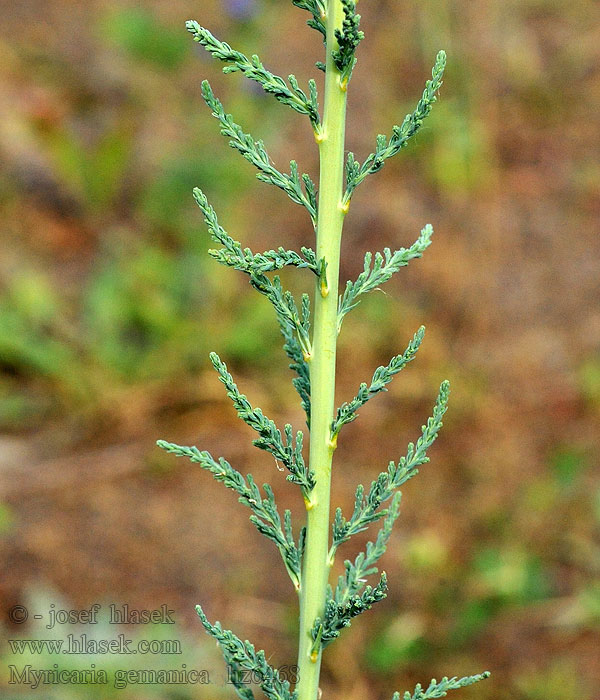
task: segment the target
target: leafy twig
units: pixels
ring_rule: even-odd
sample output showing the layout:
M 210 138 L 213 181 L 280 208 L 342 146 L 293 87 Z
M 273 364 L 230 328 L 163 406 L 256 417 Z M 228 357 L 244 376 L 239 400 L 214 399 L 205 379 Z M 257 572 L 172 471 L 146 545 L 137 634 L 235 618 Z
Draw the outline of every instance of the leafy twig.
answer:
M 306 499 L 310 499 L 310 493 L 314 486 L 314 476 L 305 464 L 302 453 L 303 435 L 301 431 L 296 433 L 295 445 L 291 424 L 286 424 L 284 430 L 285 440 L 273 421 L 267 418 L 260 408 L 253 408 L 245 395 L 240 392 L 226 366 L 215 352 L 211 352 L 210 357 L 211 361 L 227 391 L 227 395 L 231 399 L 239 417 L 261 436 L 253 441 L 254 445 L 272 454 L 290 472 L 287 479 L 299 485 Z
M 271 487 L 267 484 L 262 485 L 267 498 L 263 498 L 258 487 L 249 473 L 246 478 L 223 458 L 215 460 L 208 451 L 201 451 L 195 446 L 182 446 L 159 439 L 156 444 L 162 449 L 179 457 L 185 457 L 213 474 L 214 478 L 238 494 L 238 500 L 252 510 L 253 514 L 250 519 L 257 529 L 278 547 L 287 570 L 296 589 L 300 590 L 301 570 L 301 547 L 295 544 L 291 528 L 290 512 L 286 510 L 284 514 L 284 527 L 283 527 Z M 302 532 L 299 541 L 303 541 L 304 536 Z
M 283 290 L 278 276 L 271 281 L 264 273 L 288 265 L 307 268 L 318 274 L 320 269 L 312 249 L 302 247 L 302 256 L 295 252 L 282 249 L 254 255 L 249 248 L 242 249 L 241 244 L 233 239 L 220 225 L 214 210 L 201 190 L 195 187 L 193 194 L 203 214 L 212 238 L 223 245 L 223 249 L 209 251 L 211 255 L 221 263 L 249 274 L 251 284 L 270 301 L 276 312 L 280 328 L 285 340 L 284 349 L 292 361 L 291 368 L 296 370 L 299 376 L 293 381 L 300 395 L 303 405 L 309 417 L 310 380 L 306 359 L 311 353 L 311 344 L 309 336 L 310 322 L 309 297 L 303 294 L 300 314 L 292 294 Z
M 348 281 L 343 294 L 340 298 L 338 313 L 338 333 L 341 328 L 344 316 L 359 304 L 358 297 L 376 289 L 391 278 L 394 273 L 414 259 L 419 258 L 431 243 L 431 238 L 433 234 L 433 228 L 428 224 L 422 229 L 418 238 L 409 248 L 401 248 L 392 253 L 389 248 L 385 248 L 383 254 L 376 252 L 374 259 L 370 251 L 365 254 L 363 271 L 354 282 Z
M 333 541 L 328 559 L 332 560 L 338 547 L 353 535 L 366 529 L 369 524 L 386 515 L 387 511 L 378 511 L 381 505 L 392 497 L 397 490 L 407 481 L 418 473 L 418 467 L 428 462 L 427 451 L 435 440 L 442 426 L 442 419 L 447 409 L 449 392 L 449 381 L 444 381 L 441 386 L 432 415 L 422 429 L 422 434 L 415 444 L 409 443 L 406 454 L 396 464 L 391 460 L 386 471 L 380 473 L 377 479 L 372 482 L 368 493 L 365 497 L 364 488 L 361 484 L 356 488 L 354 511 L 349 521 L 342 516 L 341 509 L 337 509 L 333 524 Z
M 367 586 L 361 594 L 352 595 L 344 603 L 340 604 L 332 597 L 331 590 L 328 591 L 329 595 L 325 605 L 324 619 L 316 618 L 312 632 L 315 652 L 319 647 L 324 648 L 331 642 L 340 636 L 341 631 L 350 625 L 353 618 L 371 608 L 373 604 L 384 599 L 387 594 L 387 578 L 385 572 L 381 575 L 380 581 L 375 587 Z
M 356 396 L 348 403 L 343 403 L 337 411 L 336 417 L 332 423 L 331 430 L 331 440 L 335 442 L 343 425 L 354 421 L 357 417 L 357 411 L 373 396 L 383 391 L 387 391 L 386 386 L 416 355 L 424 336 L 425 329 L 422 325 L 411 340 L 404 353 L 393 357 L 387 366 L 379 366 L 374 373 L 370 385 L 362 383 Z
M 261 181 L 272 184 L 281 189 L 296 203 L 302 205 L 308 210 L 314 226 L 316 226 L 317 212 L 316 190 L 313 182 L 307 174 L 300 175 L 295 161 L 290 161 L 291 171 L 289 175 L 281 173 L 273 166 L 262 141 L 255 141 L 251 135 L 244 133 L 239 125 L 234 122 L 230 114 L 226 114 L 222 104 L 214 95 L 209 83 L 205 80 L 202 84 L 202 93 L 204 100 L 220 123 L 222 134 L 230 139 L 229 144 L 239 152 L 260 171 L 257 176 Z
M 259 275 L 288 266 L 306 268 L 318 275 L 319 270 L 314 251 L 306 247 L 301 247 L 301 254 L 280 247 L 276 250 L 271 250 L 256 254 L 252 252 L 250 248 L 242 248 L 241 244 L 230 236 L 220 225 L 214 209 L 209 203 L 204 193 L 198 188 L 194 188 L 193 195 L 202 212 L 212 238 L 224 247 L 220 250 L 209 250 L 210 255 L 221 263 L 250 275 Z
M 292 0 L 293 5 L 302 9 L 306 10 L 312 14 L 312 19 L 307 20 L 308 26 L 320 32 L 325 40 L 326 38 L 326 31 L 325 20 L 327 11 L 325 2 L 322 0 Z
M 320 131 L 320 118 L 318 108 L 316 84 L 313 79 L 309 81 L 309 91 L 308 95 L 301 89 L 294 75 L 288 75 L 288 83 L 282 78 L 273 74 L 265 68 L 257 55 L 248 58 L 245 54 L 233 49 L 230 45 L 217 39 L 210 31 L 200 25 L 195 21 L 191 20 L 186 23 L 186 27 L 193 36 L 195 41 L 199 42 L 211 55 L 227 64 L 222 71 L 226 73 L 240 72 L 250 79 L 260 84 L 266 92 L 274 95 L 276 99 L 300 113 L 308 115 L 314 130 Z
M 356 5 L 355 0 L 341 0 L 343 8 L 344 16 L 342 28 L 335 31 L 335 36 L 339 47 L 333 51 L 333 61 L 336 67 L 341 72 L 340 81 L 341 85 L 345 87 L 349 81 L 354 67 L 356 63 L 355 52 L 358 45 L 364 37 L 364 33 L 359 30 L 360 20 L 360 15 L 356 13 Z
M 296 700 L 296 694 L 290 690 L 289 682 L 280 678 L 279 672 L 267 663 L 264 651 L 256 651 L 254 645 L 247 641 L 243 641 L 230 630 L 224 630 L 219 623 L 211 624 L 198 604 L 196 610 L 206 631 L 218 642 L 226 662 L 234 672 L 246 671 L 250 672 L 250 676 L 258 678 L 261 689 L 269 700 Z M 240 693 L 240 688 L 245 685 L 242 681 L 238 681 L 235 686 L 243 700 L 248 700 L 251 694 Z
M 377 573 L 376 563 L 386 550 L 394 524 L 400 513 L 401 492 L 396 491 L 393 496 L 390 505 L 387 509 L 376 514 L 373 520 L 385 515 L 385 519 L 374 543 L 368 541 L 365 551 L 358 554 L 353 562 L 349 560 L 344 561 L 345 573 L 339 577 L 333 597 L 338 605 L 344 605 L 348 599 L 360 592 L 364 585 L 367 576 Z M 332 548 L 329 561 L 332 565 L 335 552 Z M 341 512 L 339 508 L 336 517 L 341 518 Z
M 403 700 L 430 700 L 445 697 L 448 691 L 468 686 L 488 678 L 491 673 L 487 671 L 477 675 L 460 678 L 455 677 L 451 678 L 445 677 L 439 682 L 433 679 L 427 689 L 423 689 L 420 683 L 416 685 L 414 693 L 412 695 L 407 690 L 402 697 Z M 393 696 L 393 700 L 400 700 L 400 693 L 396 692 Z
M 446 55 L 444 51 L 439 51 L 432 72 L 432 79 L 427 82 L 423 94 L 414 111 L 406 116 L 401 126 L 393 126 L 392 135 L 389 139 L 384 135 L 377 135 L 375 152 L 369 155 L 362 165 L 358 164 L 352 153 L 348 154 L 346 169 L 346 181 L 347 185 L 343 203 L 348 203 L 355 189 L 367 176 L 380 170 L 387 159 L 397 154 L 417 132 L 430 112 L 433 104 L 437 99 L 436 94 L 442 84 L 442 79 L 446 63 Z

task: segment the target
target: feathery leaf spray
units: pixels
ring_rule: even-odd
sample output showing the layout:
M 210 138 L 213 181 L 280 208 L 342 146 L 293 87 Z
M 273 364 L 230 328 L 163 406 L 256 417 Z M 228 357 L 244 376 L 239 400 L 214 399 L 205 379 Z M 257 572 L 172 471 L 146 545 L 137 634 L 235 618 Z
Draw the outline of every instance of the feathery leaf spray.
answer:
M 331 519 L 330 490 L 332 461 L 342 427 L 356 419 L 359 408 L 381 391 L 415 356 L 424 337 L 424 327 L 419 328 L 405 350 L 375 371 L 370 383 L 361 384 L 355 397 L 335 410 L 334 401 L 337 338 L 345 315 L 359 304 L 361 295 L 376 289 L 410 261 L 421 256 L 430 244 L 434 229 L 426 224 L 413 246 L 364 255 L 364 271 L 339 294 L 340 243 L 343 225 L 355 188 L 407 145 L 431 110 L 441 85 L 447 56 L 440 50 L 420 100 L 399 126 L 392 126 L 392 136 L 378 135 L 374 151 L 361 164 L 352 153 L 344 154 L 347 91 L 356 62 L 356 50 L 363 38 L 355 0 L 292 0 L 292 4 L 311 13 L 307 24 L 324 36 L 325 61 L 316 64 L 325 74 L 324 110 L 321 118 L 315 80 L 303 89 L 293 74 L 284 79 L 267 70 L 257 55 L 246 57 L 193 20 L 186 24 L 191 35 L 214 57 L 224 63 L 224 73 L 239 72 L 298 113 L 307 116 L 320 151 L 319 187 L 291 161 L 289 174 L 275 169 L 263 142 L 245 133 L 226 111 L 207 81 L 202 82 L 202 95 L 230 145 L 259 170 L 256 177 L 283 190 L 293 202 L 305 208 L 316 232 L 316 250 L 303 246 L 299 252 L 283 248 L 256 253 L 230 236 L 219 223 L 216 214 L 201 189 L 193 192 L 217 248 L 209 252 L 219 263 L 247 274 L 252 287 L 272 303 L 310 432 L 309 464 L 303 455 L 303 433 L 286 424 L 282 431 L 241 393 L 225 364 L 215 352 L 209 357 L 239 417 L 258 434 L 253 444 L 273 455 L 288 471 L 287 479 L 298 485 L 306 508 L 306 523 L 295 536 L 289 509 L 281 517 L 271 487 L 264 483 L 262 493 L 250 474 L 245 477 L 222 458 L 215 460 L 208 452 L 159 440 L 159 447 L 200 465 L 239 496 L 239 500 L 252 511 L 250 519 L 258 531 L 276 544 L 299 599 L 299 645 L 297 682 L 295 688 L 266 662 L 265 653 L 209 620 L 200 606 L 196 609 L 206 631 L 218 641 L 236 691 L 243 700 L 253 700 L 254 694 L 244 672 L 249 671 L 269 700 L 317 700 L 322 652 L 359 615 L 386 597 L 387 579 L 384 571 L 372 587 L 365 580 L 379 573 L 376 564 L 385 551 L 400 508 L 400 487 L 418 472 L 418 467 L 428 462 L 427 451 L 438 435 L 448 403 L 449 383 L 443 381 L 432 413 L 416 443 L 409 444 L 405 455 L 382 471 L 367 489 L 357 486 L 353 513 L 347 519 L 338 507 Z M 345 560 L 345 571 L 333 589 L 328 578 L 339 546 L 375 522 L 382 523 L 376 537 L 353 561 Z M 313 301 L 304 293 L 299 303 L 273 273 L 285 267 L 307 268 L 315 277 Z M 402 695 L 403 700 L 421 700 L 444 697 L 448 691 L 472 684 L 489 676 L 489 672 L 462 678 L 446 678 Z

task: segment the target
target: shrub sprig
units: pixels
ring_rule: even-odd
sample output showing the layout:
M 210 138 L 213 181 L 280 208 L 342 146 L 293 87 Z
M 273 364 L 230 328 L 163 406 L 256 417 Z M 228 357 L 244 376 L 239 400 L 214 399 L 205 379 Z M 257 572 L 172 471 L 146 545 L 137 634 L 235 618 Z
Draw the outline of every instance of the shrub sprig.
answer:
M 282 173 L 274 167 L 262 141 L 255 141 L 251 135 L 244 133 L 240 126 L 235 123 L 231 115 L 226 113 L 221 102 L 216 98 L 208 81 L 204 80 L 202 84 L 202 93 L 204 100 L 220 123 L 222 134 L 230 139 L 229 144 L 240 153 L 259 170 L 257 178 L 264 182 L 272 184 L 281 189 L 289 196 L 292 201 L 305 207 L 309 214 L 315 227 L 317 219 L 317 201 L 316 188 L 309 175 L 305 173 L 300 175 L 296 161 L 290 161 L 290 175 Z
M 378 135 L 376 141 L 376 149 L 360 166 L 356 161 L 352 152 L 348 154 L 346 166 L 346 189 L 343 200 L 344 204 L 349 202 L 356 187 L 370 174 L 378 172 L 383 166 L 386 160 L 397 154 L 420 129 L 424 120 L 429 114 L 433 105 L 437 99 L 436 95 L 442 84 L 442 79 L 446 64 L 446 55 L 444 51 L 439 51 L 432 72 L 432 79 L 427 82 L 421 98 L 413 112 L 407 115 L 400 126 L 396 125 L 392 130 L 392 136 L 388 138 L 384 135 Z
M 208 451 L 201 451 L 195 446 L 183 446 L 160 439 L 156 444 L 165 451 L 180 457 L 185 457 L 213 474 L 214 478 L 238 494 L 238 500 L 252 510 L 253 514 L 250 519 L 259 532 L 275 543 L 279 550 L 287 570 L 296 589 L 300 590 L 301 572 L 301 557 L 305 533 L 301 531 L 298 546 L 294 540 L 291 525 L 291 513 L 287 509 L 284 514 L 283 524 L 276 505 L 272 488 L 267 484 L 262 484 L 267 498 L 263 498 L 258 487 L 250 473 L 245 477 L 223 458 L 216 461 Z
M 404 352 L 396 356 L 385 366 L 378 367 L 374 373 L 370 385 L 363 382 L 360 386 L 357 394 L 350 402 L 344 403 L 338 408 L 336 416 L 331 425 L 331 440 L 335 442 L 341 429 L 344 425 L 353 421 L 357 418 L 357 411 L 371 398 L 380 392 L 387 391 L 386 385 L 390 383 L 395 375 L 399 373 L 410 362 L 414 359 L 424 337 L 425 327 L 421 326 L 415 334 Z
M 251 510 L 250 520 L 260 533 L 275 543 L 300 599 L 298 682 L 295 690 L 252 644 L 209 620 L 200 606 L 196 609 L 206 631 L 216 640 L 230 669 L 231 682 L 241 700 L 255 700 L 245 674 L 249 672 L 268 700 L 318 700 L 321 652 L 357 617 L 387 596 L 387 575 L 377 569 L 400 513 L 401 486 L 419 472 L 418 468 L 430 460 L 426 453 L 437 438 L 448 403 L 449 383 L 443 381 L 433 410 L 416 443 L 409 443 L 406 454 L 371 481 L 369 488 L 357 485 L 352 513 L 347 519 L 338 507 L 332 520 L 329 511 L 332 462 L 341 428 L 355 420 L 361 407 L 385 388 L 415 356 L 424 336 L 423 326 L 414 334 L 405 351 L 376 369 L 370 382 L 361 383 L 355 396 L 335 410 L 333 401 L 335 384 L 335 347 L 344 317 L 360 303 L 362 295 L 377 289 L 410 261 L 421 256 L 430 244 L 433 228 L 427 224 L 411 247 L 365 254 L 363 271 L 338 294 L 340 246 L 344 217 L 354 190 L 367 176 L 380 170 L 387 159 L 398 153 L 418 131 L 437 98 L 446 61 L 445 52 L 439 52 L 431 76 L 414 111 L 388 136 L 377 136 L 375 150 L 361 165 L 351 153 L 343 159 L 346 92 L 356 61 L 356 49 L 363 38 L 355 0 L 292 0 L 292 4 L 310 13 L 308 24 L 325 38 L 326 63 L 316 63 L 326 71 L 324 119 L 321 123 L 315 80 L 309 80 L 306 92 L 292 74 L 285 79 L 268 71 L 256 54 L 249 57 L 216 38 L 196 21 L 187 22 L 187 29 L 211 55 L 224 63 L 224 73 L 240 72 L 290 108 L 309 117 L 321 152 L 320 195 L 311 179 L 292 159 L 289 173 L 279 171 L 272 163 L 264 143 L 245 132 L 226 111 L 207 81 L 202 82 L 202 96 L 231 145 L 258 170 L 257 178 L 283 190 L 292 201 L 308 209 L 317 237 L 315 249 L 303 245 L 298 252 L 281 246 L 255 254 L 226 232 L 201 189 L 193 190 L 212 239 L 219 245 L 208 252 L 217 262 L 246 274 L 251 285 L 273 305 L 289 363 L 311 435 L 310 460 L 306 463 L 303 451 L 304 434 L 287 424 L 281 429 L 241 392 L 224 362 L 214 351 L 209 357 L 239 417 L 258 434 L 253 444 L 273 456 L 288 473 L 287 479 L 300 487 L 306 509 L 306 523 L 295 538 L 290 509 L 280 515 L 271 485 L 264 484 L 261 491 L 250 473 L 245 477 L 225 460 L 195 448 L 159 440 L 158 445 L 171 454 L 189 459 L 237 494 L 238 500 Z M 326 581 L 339 547 L 377 521 L 381 524 L 375 538 L 351 559 L 347 559 L 334 589 Z M 475 676 L 434 679 L 427 688 L 417 685 L 413 693 L 405 692 L 402 700 L 430 700 L 488 677 L 488 672 Z M 302 294 L 299 303 L 275 273 L 287 267 L 310 270 L 315 283 L 312 307 L 308 293 Z M 378 573 L 380 579 L 372 585 L 367 580 Z M 344 14 L 337 28 L 334 20 Z
M 232 631 L 223 629 L 218 621 L 211 625 L 202 608 L 198 605 L 196 611 L 205 629 L 217 642 L 228 665 L 233 669 L 238 672 L 235 677 L 239 679 L 241 671 L 247 671 L 250 678 L 257 678 L 261 689 L 269 700 L 296 700 L 296 694 L 290 690 L 290 682 L 282 679 L 278 671 L 267 663 L 264 650 L 256 651 L 254 646 L 250 642 L 239 639 Z M 252 691 L 245 682 L 238 680 L 235 684 L 237 692 L 243 700 L 247 700 L 254 697 Z
M 314 130 L 320 132 L 320 119 L 316 84 L 314 80 L 309 81 L 309 88 L 308 95 L 301 89 L 295 76 L 290 74 L 287 82 L 282 78 L 272 73 L 266 69 L 256 54 L 249 58 L 244 54 L 234 49 L 228 44 L 219 40 L 208 30 L 195 21 L 189 20 L 186 24 L 187 29 L 193 36 L 195 41 L 199 43 L 214 57 L 227 64 L 223 69 L 224 73 L 240 72 L 251 80 L 261 85 L 265 92 L 273 95 L 276 99 L 299 113 L 308 115 Z
M 344 16 L 342 28 L 335 30 L 335 37 L 337 41 L 338 47 L 332 52 L 334 64 L 341 74 L 340 79 L 340 83 L 345 87 L 349 81 L 356 63 L 355 53 L 359 43 L 364 37 L 364 33 L 359 29 L 361 16 L 356 13 L 356 4 L 355 0 L 341 0 L 343 8 Z
M 422 229 L 418 238 L 409 248 L 401 248 L 392 253 L 389 248 L 385 248 L 383 253 L 376 252 L 374 258 L 370 252 L 365 253 L 363 271 L 354 282 L 348 281 L 339 302 L 338 313 L 338 334 L 341 329 L 342 322 L 346 314 L 360 303 L 358 298 L 364 294 L 377 289 L 392 277 L 392 275 L 408 264 L 411 260 L 420 258 L 431 243 L 433 228 L 428 224 Z

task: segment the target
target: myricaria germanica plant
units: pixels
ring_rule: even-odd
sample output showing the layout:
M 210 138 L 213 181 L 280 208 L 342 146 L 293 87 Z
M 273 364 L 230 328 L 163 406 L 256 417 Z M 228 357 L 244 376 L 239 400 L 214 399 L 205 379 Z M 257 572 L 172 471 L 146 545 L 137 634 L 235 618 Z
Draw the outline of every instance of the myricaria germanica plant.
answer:
M 239 496 L 239 501 L 249 507 L 253 525 L 277 546 L 299 599 L 299 640 L 297 682 L 295 688 L 267 663 L 265 653 L 208 619 L 200 605 L 196 609 L 205 628 L 219 643 L 236 691 L 243 700 L 254 699 L 252 687 L 245 681 L 249 671 L 269 700 L 317 700 L 322 653 L 356 617 L 386 597 L 387 584 L 385 572 L 370 586 L 366 580 L 378 574 L 377 562 L 386 550 L 400 506 L 400 487 L 418 473 L 418 468 L 428 461 L 427 452 L 441 428 L 449 393 L 448 381 L 443 381 L 431 415 L 417 440 L 397 462 L 391 461 L 368 488 L 357 486 L 353 513 L 345 516 L 339 507 L 331 514 L 330 489 L 333 458 L 342 427 L 356 419 L 360 408 L 387 385 L 415 356 L 424 337 L 424 327 L 417 330 L 405 350 L 375 371 L 370 381 L 360 385 L 355 396 L 335 409 L 336 343 L 345 315 L 360 303 L 362 295 L 381 286 L 402 267 L 422 255 L 431 242 L 432 226 L 426 225 L 411 247 L 365 254 L 363 271 L 339 293 L 340 246 L 343 226 L 355 189 L 409 143 L 435 104 L 447 57 L 440 51 L 417 107 L 386 135 L 377 136 L 374 151 L 362 162 L 345 151 L 346 96 L 356 61 L 355 52 L 363 38 L 355 0 L 291 0 L 294 5 L 309 12 L 308 25 L 323 36 L 326 58 L 316 66 L 326 74 L 322 116 L 314 79 L 304 88 L 292 74 L 285 79 L 269 71 L 258 56 L 245 56 L 193 20 L 186 24 L 191 35 L 214 57 L 224 63 L 224 73 L 240 73 L 299 114 L 307 117 L 320 151 L 320 174 L 318 186 L 291 160 L 289 173 L 275 169 L 263 142 L 244 132 L 222 105 L 207 81 L 202 82 L 202 95 L 230 145 L 258 170 L 258 179 L 276 186 L 307 211 L 316 235 L 316 248 L 302 247 L 299 252 L 282 247 L 257 254 L 227 234 L 202 190 L 193 191 L 216 247 L 209 254 L 219 262 L 246 274 L 252 287 L 265 297 L 273 306 L 309 430 L 309 458 L 305 462 L 303 431 L 294 431 L 289 423 L 282 430 L 241 392 L 223 360 L 215 352 L 209 357 L 239 417 L 258 433 L 253 445 L 271 454 L 288 471 L 287 479 L 299 487 L 306 509 L 306 523 L 298 530 L 293 527 L 290 511 L 279 513 L 272 488 L 266 483 L 261 490 L 250 474 L 244 476 L 223 458 L 216 459 L 208 452 L 159 440 L 159 447 L 200 465 Z M 381 524 L 377 535 L 353 560 L 345 561 L 345 573 L 332 585 L 328 582 L 338 547 L 377 521 Z M 444 697 L 448 691 L 472 684 L 489 676 L 488 672 L 463 678 L 446 678 L 402 695 L 396 692 L 393 700 L 421 700 Z M 274 273 L 288 266 L 307 269 L 314 277 L 314 293 L 296 300 Z

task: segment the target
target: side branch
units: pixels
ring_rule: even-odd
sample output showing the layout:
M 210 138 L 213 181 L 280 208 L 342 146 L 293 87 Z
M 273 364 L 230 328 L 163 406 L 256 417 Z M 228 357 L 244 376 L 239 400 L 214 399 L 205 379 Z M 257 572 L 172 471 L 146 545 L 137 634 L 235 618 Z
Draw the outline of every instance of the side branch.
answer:
M 387 578 L 385 572 L 381 576 L 380 581 L 375 587 L 367 586 L 361 594 L 352 595 L 342 604 L 338 604 L 331 596 L 331 591 L 329 588 L 323 620 L 317 617 L 312 632 L 315 649 L 324 648 L 330 643 L 339 637 L 342 630 L 350 626 L 353 619 L 362 613 L 371 608 L 373 604 L 382 600 L 387 596 Z
M 379 559 L 385 552 L 392 532 L 393 526 L 400 513 L 400 503 L 402 495 L 400 491 L 396 491 L 388 508 L 374 515 L 373 520 L 386 517 L 374 543 L 368 541 L 365 551 L 358 554 L 353 562 L 349 560 L 344 561 L 345 573 L 339 577 L 333 597 L 338 605 L 343 605 L 353 596 L 360 592 L 366 583 L 365 578 L 378 572 L 375 565 Z M 333 564 L 335 553 L 333 546 L 329 556 L 329 563 Z M 339 522 L 342 516 L 339 508 L 336 513 L 336 518 Z
M 437 55 L 435 64 L 432 70 L 432 79 L 427 82 L 423 94 L 414 111 L 406 116 L 401 126 L 393 126 L 392 135 L 389 139 L 384 135 L 378 135 L 376 142 L 376 149 L 360 166 L 352 153 L 348 154 L 346 169 L 346 189 L 344 197 L 344 203 L 348 203 L 355 189 L 367 176 L 380 170 L 387 159 L 397 154 L 419 130 L 424 120 L 429 114 L 433 105 L 437 99 L 436 94 L 442 84 L 443 75 L 446 64 L 446 55 L 444 51 L 440 51 Z
M 320 117 L 318 109 L 316 82 L 309 80 L 309 91 L 308 95 L 301 89 L 294 75 L 288 75 L 288 83 L 282 78 L 273 74 L 265 68 L 258 56 L 254 55 L 250 58 L 213 36 L 211 32 L 194 21 L 186 21 L 186 27 L 193 36 L 195 41 L 199 42 L 211 55 L 227 64 L 222 71 L 226 73 L 240 72 L 250 79 L 260 84 L 267 93 L 273 94 L 276 99 L 300 113 L 308 115 L 315 132 L 320 132 Z
M 402 697 L 403 700 L 427 700 L 441 698 L 446 696 L 448 691 L 462 688 L 471 685 L 487 678 L 491 675 L 490 672 L 486 671 L 477 675 L 460 678 L 455 677 L 451 678 L 445 677 L 439 682 L 433 679 L 427 689 L 423 689 L 421 684 L 417 684 L 412 695 L 407 690 Z M 400 693 L 396 692 L 393 696 L 393 700 L 400 700 Z
M 279 672 L 267 663 L 264 651 L 256 651 L 254 646 L 248 641 L 243 641 L 230 630 L 224 630 L 219 623 L 211 624 L 198 604 L 196 611 L 205 629 L 217 642 L 223 654 L 225 660 L 234 674 L 234 683 L 239 696 L 245 700 L 253 697 L 250 688 L 242 680 L 244 676 L 243 672 L 249 672 L 251 676 L 258 679 L 261 690 L 269 700 L 295 700 L 296 694 L 290 690 L 289 682 L 281 679 Z
M 290 361 L 289 368 L 298 375 L 292 379 L 292 383 L 301 399 L 301 404 L 306 414 L 307 425 L 310 429 L 311 407 L 311 391 L 310 372 L 306 354 L 299 339 L 296 322 L 290 324 L 285 316 L 278 314 L 280 331 L 284 338 L 283 348 Z M 308 295 L 304 294 L 302 298 L 301 316 L 299 318 L 299 325 L 307 337 L 310 329 L 310 301 Z
M 276 250 L 272 250 L 256 254 L 252 252 L 250 248 L 242 248 L 241 244 L 230 236 L 220 225 L 216 214 L 203 192 L 198 188 L 194 188 L 193 193 L 194 198 L 202 212 L 210 234 L 213 240 L 223 245 L 223 249 L 208 251 L 220 263 L 251 275 L 259 275 L 288 266 L 310 269 L 318 277 L 319 268 L 314 251 L 306 247 L 301 247 L 301 254 L 281 247 Z
M 222 104 L 213 94 L 210 84 L 205 80 L 202 84 L 202 93 L 204 100 L 220 123 L 222 134 L 230 139 L 229 144 L 239 152 L 260 171 L 257 176 L 261 181 L 272 184 L 281 189 L 289 196 L 291 200 L 305 207 L 310 214 L 313 226 L 316 226 L 317 212 L 316 190 L 313 182 L 307 174 L 300 175 L 295 161 L 290 161 L 291 171 L 289 175 L 281 173 L 273 166 L 262 141 L 255 141 L 251 135 L 244 133 L 239 125 L 234 122 L 230 114 L 226 114 Z
M 253 408 L 245 395 L 241 393 L 228 370 L 217 354 L 213 352 L 210 356 L 211 361 L 227 391 L 227 395 L 231 399 L 239 417 L 248 425 L 259 434 L 259 438 L 254 440 L 253 444 L 273 455 L 275 459 L 282 462 L 285 468 L 290 472 L 287 479 L 301 487 L 304 497 L 308 500 L 315 483 L 313 474 L 306 465 L 302 454 L 303 438 L 302 432 L 298 431 L 294 442 L 291 425 L 286 424 L 284 430 L 285 439 L 273 421 L 267 418 L 260 408 Z
M 307 416 L 307 421 L 310 426 L 310 377 L 307 359 L 311 356 L 312 349 L 309 335 L 310 325 L 310 305 L 308 295 L 303 295 L 300 313 L 291 293 L 283 290 L 279 278 L 275 277 L 272 281 L 263 273 L 290 265 L 309 268 L 317 275 L 321 276 L 321 266 L 317 263 L 315 253 L 309 248 L 301 247 L 302 255 L 282 248 L 260 254 L 253 254 L 249 248 L 242 249 L 241 244 L 233 239 L 219 224 L 216 214 L 203 192 L 196 187 L 193 192 L 196 201 L 202 211 L 211 236 L 217 242 L 223 245 L 223 249 L 209 251 L 214 258 L 222 264 L 244 272 L 250 276 L 250 281 L 254 288 L 266 297 L 274 307 L 281 332 L 284 338 L 284 350 L 290 360 L 290 368 L 299 375 L 292 380 Z
M 389 248 L 385 248 L 383 254 L 376 252 L 374 259 L 370 251 L 365 254 L 363 271 L 354 282 L 348 281 L 343 294 L 340 298 L 338 312 L 338 334 L 344 318 L 347 313 L 358 305 L 358 297 L 376 289 L 391 278 L 400 268 L 407 265 L 413 259 L 420 258 L 431 243 L 433 232 L 432 226 L 428 224 L 422 229 L 418 238 L 409 248 L 401 248 L 392 253 Z
M 422 434 L 415 444 L 409 443 L 406 454 L 396 464 L 391 460 L 386 471 L 380 473 L 377 479 L 372 482 L 368 494 L 365 495 L 364 488 L 361 484 L 356 489 L 354 510 L 350 519 L 346 520 L 338 508 L 333 523 L 333 541 L 329 554 L 329 560 L 332 561 L 339 546 L 357 533 L 366 529 L 368 525 L 386 515 L 388 511 L 379 511 L 381 505 L 392 497 L 397 490 L 407 481 L 418 473 L 418 467 L 428 462 L 427 451 L 436 439 L 443 424 L 442 420 L 448 406 L 449 382 L 445 380 L 441 386 L 432 415 L 422 427 Z
M 267 297 L 274 307 L 281 327 L 285 326 L 287 332 L 296 332 L 304 358 L 309 357 L 311 353 L 311 345 L 309 336 L 310 318 L 308 306 L 308 297 L 303 297 L 301 315 L 299 312 L 292 294 L 283 291 L 279 278 L 275 277 L 272 282 L 263 272 L 289 265 L 311 269 L 315 274 L 320 275 L 320 268 L 316 260 L 314 252 L 308 248 L 302 247 L 302 258 L 297 252 L 280 249 L 256 255 L 249 248 L 244 249 L 220 226 L 215 212 L 200 189 L 195 188 L 193 192 L 195 199 L 202 211 L 212 238 L 223 245 L 224 249 L 220 251 L 210 251 L 211 255 L 221 263 L 244 272 L 250 276 L 250 281 L 254 288 Z
M 366 552 L 359 553 L 354 562 L 345 560 L 345 575 L 339 577 L 335 591 L 328 590 L 324 619 L 318 619 L 313 629 L 313 640 L 324 647 L 338 637 L 343 628 L 350 626 L 352 619 L 361 613 L 371 608 L 373 604 L 385 598 L 387 590 L 387 578 L 385 572 L 381 575 L 379 583 L 374 587 L 366 586 L 366 577 L 379 571 L 374 565 L 385 551 L 395 521 L 399 515 L 401 494 L 396 492 L 388 509 L 381 514 L 386 516 L 383 526 L 378 534 L 376 541 L 367 543 Z M 330 566 L 333 562 L 335 552 L 332 550 L 328 559 Z M 342 517 L 339 508 L 335 517 Z
M 271 487 L 267 484 L 262 485 L 267 497 L 263 498 L 258 487 L 249 473 L 246 478 L 229 464 L 227 460 L 220 458 L 217 462 L 208 451 L 201 451 L 196 447 L 182 446 L 159 439 L 156 444 L 162 449 L 179 457 L 187 457 L 192 463 L 198 463 L 200 467 L 212 473 L 215 479 L 237 493 L 239 501 L 250 508 L 253 514 L 250 519 L 259 532 L 275 543 L 279 550 L 287 570 L 296 590 L 300 590 L 301 572 L 301 559 L 304 534 L 300 535 L 300 545 L 296 547 L 291 528 L 291 513 L 286 510 L 284 514 L 284 527 L 283 527 Z
M 326 30 L 325 21 L 327 12 L 326 7 L 326 3 L 322 0 L 292 0 L 292 4 L 311 13 L 312 19 L 307 20 L 308 25 L 323 35 L 324 42 L 326 38 Z
M 409 362 L 413 360 L 424 337 L 425 329 L 422 325 L 411 340 L 404 353 L 394 357 L 386 367 L 380 366 L 375 371 L 370 385 L 362 383 L 356 396 L 349 402 L 341 405 L 331 426 L 331 439 L 334 444 L 343 425 L 354 421 L 357 417 L 357 411 L 371 398 L 380 392 L 387 391 L 386 386 Z

